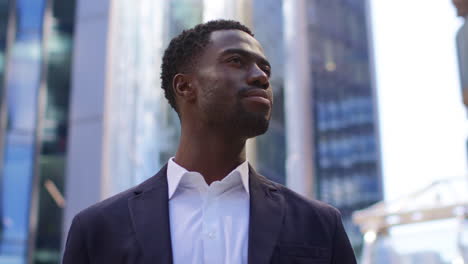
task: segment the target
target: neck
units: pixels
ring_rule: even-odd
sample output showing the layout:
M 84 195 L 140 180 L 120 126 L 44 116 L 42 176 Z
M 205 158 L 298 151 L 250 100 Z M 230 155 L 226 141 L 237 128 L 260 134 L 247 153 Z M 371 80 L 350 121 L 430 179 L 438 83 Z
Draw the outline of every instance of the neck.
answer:
M 245 147 L 246 140 L 221 132 L 217 131 L 198 128 L 190 128 L 182 126 L 181 136 L 177 152 L 175 156 L 175 161 L 183 167 L 190 171 L 195 171 L 201 173 L 209 185 L 214 181 L 221 180 L 239 165 L 246 160 Z

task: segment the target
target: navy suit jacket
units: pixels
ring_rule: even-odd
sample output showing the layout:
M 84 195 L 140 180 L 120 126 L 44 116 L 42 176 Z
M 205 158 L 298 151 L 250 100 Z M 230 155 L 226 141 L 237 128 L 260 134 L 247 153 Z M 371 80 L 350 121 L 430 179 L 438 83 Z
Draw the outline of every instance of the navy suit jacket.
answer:
M 137 186 L 92 206 L 84 210 L 75 216 L 69 231 L 62 264 L 160 264 L 172 264 L 172 256 L 168 201 L 167 164 L 154 176 Z M 356 260 L 343 226 L 338 210 L 322 202 L 306 199 L 283 186 L 273 182 L 258 174 L 250 167 L 249 173 L 250 205 L 248 264 L 311 263 L 355 264 Z

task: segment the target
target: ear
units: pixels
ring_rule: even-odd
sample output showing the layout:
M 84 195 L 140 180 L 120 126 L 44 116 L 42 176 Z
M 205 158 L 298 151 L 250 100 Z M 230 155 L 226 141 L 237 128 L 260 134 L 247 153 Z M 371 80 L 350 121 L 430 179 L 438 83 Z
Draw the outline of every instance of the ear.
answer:
M 195 99 L 195 87 L 191 84 L 191 80 L 190 75 L 181 73 L 179 73 L 174 76 L 172 85 L 176 96 L 186 101 L 190 101 Z

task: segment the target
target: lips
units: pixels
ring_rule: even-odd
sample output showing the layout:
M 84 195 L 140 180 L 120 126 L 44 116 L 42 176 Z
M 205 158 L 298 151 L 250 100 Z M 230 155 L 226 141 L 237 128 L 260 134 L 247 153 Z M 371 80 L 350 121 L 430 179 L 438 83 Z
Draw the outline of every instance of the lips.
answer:
M 257 96 L 262 97 L 268 99 L 268 92 L 267 94 L 266 90 L 260 89 L 248 89 L 244 94 L 244 96 L 248 97 L 251 96 Z
M 263 89 L 253 88 L 255 89 L 250 89 L 246 91 L 242 94 L 244 99 L 245 100 L 250 103 L 258 104 L 263 105 L 270 107 L 271 107 L 271 102 L 270 97 L 267 91 Z

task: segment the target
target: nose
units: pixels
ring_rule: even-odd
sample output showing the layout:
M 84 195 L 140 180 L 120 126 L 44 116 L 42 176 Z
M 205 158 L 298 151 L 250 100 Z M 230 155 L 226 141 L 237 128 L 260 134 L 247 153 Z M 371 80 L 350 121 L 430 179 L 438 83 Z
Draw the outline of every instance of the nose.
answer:
M 270 86 L 269 82 L 269 78 L 267 74 L 256 64 L 254 64 L 251 68 L 248 75 L 247 82 L 250 86 L 254 86 L 259 88 L 266 89 Z

